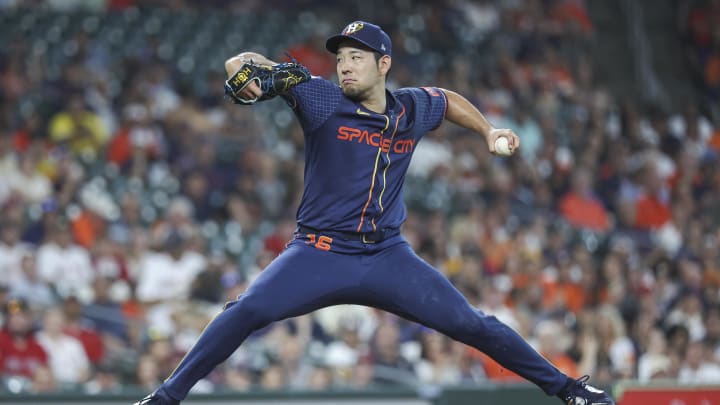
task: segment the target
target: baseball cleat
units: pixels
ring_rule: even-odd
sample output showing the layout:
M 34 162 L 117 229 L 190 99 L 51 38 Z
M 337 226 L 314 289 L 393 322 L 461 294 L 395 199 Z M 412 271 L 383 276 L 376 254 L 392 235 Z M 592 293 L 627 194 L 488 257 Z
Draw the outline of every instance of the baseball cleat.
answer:
M 569 388 L 567 392 L 562 399 L 568 405 L 615 405 L 615 403 L 609 395 L 603 391 L 588 384 L 587 383 L 589 376 L 585 375 L 574 382 Z
M 148 395 L 139 401 L 132 405 L 178 405 L 181 403 L 173 399 L 166 395 L 158 389 L 154 392 Z

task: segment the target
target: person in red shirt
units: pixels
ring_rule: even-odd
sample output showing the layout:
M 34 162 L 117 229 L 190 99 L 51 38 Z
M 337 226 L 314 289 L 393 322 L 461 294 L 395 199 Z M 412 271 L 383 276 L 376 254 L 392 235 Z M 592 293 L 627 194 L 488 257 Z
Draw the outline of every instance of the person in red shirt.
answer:
M 320 48 L 317 44 L 323 43 L 319 34 L 315 34 L 306 40 L 297 43 L 291 46 L 286 52 L 307 67 L 313 74 L 324 77 L 329 77 L 335 73 L 335 63 L 331 58 L 327 58 L 326 51 L 324 48 Z
M 19 299 L 10 299 L 4 308 L 5 324 L 0 333 L 0 375 L 4 377 L 24 377 L 31 380 L 37 370 L 48 365 L 48 357 L 43 348 L 37 343 L 32 330 L 32 320 L 26 301 Z
M 658 229 L 671 220 L 671 211 L 669 199 L 666 195 L 666 185 L 665 180 L 659 170 L 656 163 L 651 162 L 646 165 L 641 174 L 643 193 L 638 199 L 635 204 L 635 210 L 634 225 L 636 229 L 647 230 Z
M 68 296 L 62 304 L 67 323 L 63 332 L 66 334 L 76 338 L 80 341 L 91 363 L 98 364 L 104 359 L 105 353 L 105 347 L 103 343 L 102 336 L 82 319 L 82 313 L 83 307 L 77 297 L 73 296 Z
M 559 203 L 559 208 L 562 215 L 569 223 L 575 227 L 588 229 L 603 232 L 608 230 L 610 226 L 609 216 L 601 201 L 594 195 L 592 187 L 592 174 L 587 168 L 579 168 L 573 173 L 571 190 L 562 197 Z

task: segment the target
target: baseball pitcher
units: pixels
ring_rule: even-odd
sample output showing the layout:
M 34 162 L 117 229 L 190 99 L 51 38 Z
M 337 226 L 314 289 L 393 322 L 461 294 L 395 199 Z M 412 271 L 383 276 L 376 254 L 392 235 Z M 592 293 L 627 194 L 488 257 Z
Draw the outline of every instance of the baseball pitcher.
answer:
M 491 152 L 506 155 L 520 148 L 520 139 L 512 130 L 494 128 L 466 98 L 452 91 L 435 87 L 405 88 L 390 92 L 386 88 L 386 76 L 392 65 L 392 44 L 390 38 L 378 25 L 356 20 L 326 42 L 326 49 L 336 55 L 338 84 L 313 75 L 296 62 L 278 64 L 257 53 L 246 52 L 227 60 L 226 94 L 237 104 L 249 105 L 279 96 L 292 108 L 304 131 L 305 147 L 304 192 L 297 213 L 297 231 L 287 247 L 260 275 L 237 300 L 227 303 L 224 309 L 210 324 L 173 373 L 156 391 L 137 403 L 141 405 L 162 405 L 177 404 L 186 397 L 192 386 L 233 353 L 252 332 L 273 322 L 337 304 L 360 304 L 388 311 L 436 330 L 485 353 L 502 365 L 537 385 L 547 394 L 557 396 L 568 405 L 609 405 L 615 402 L 605 393 L 587 384 L 587 377 L 577 379 L 564 375 L 526 343 L 517 333 L 494 317 L 475 309 L 442 274 L 416 255 L 399 230 L 407 216 L 403 200 L 403 183 L 414 149 L 424 136 L 447 120 L 483 136 Z M 502 145 L 503 151 L 495 151 L 496 145 Z

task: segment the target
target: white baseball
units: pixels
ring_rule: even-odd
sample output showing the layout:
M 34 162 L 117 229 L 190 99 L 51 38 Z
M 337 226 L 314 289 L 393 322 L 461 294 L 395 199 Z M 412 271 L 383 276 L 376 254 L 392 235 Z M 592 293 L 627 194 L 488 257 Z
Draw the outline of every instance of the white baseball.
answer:
M 497 138 L 494 144 L 495 149 L 495 153 L 498 155 L 504 156 L 508 156 L 512 155 L 512 152 L 509 146 L 509 142 L 507 138 L 505 137 L 501 137 Z

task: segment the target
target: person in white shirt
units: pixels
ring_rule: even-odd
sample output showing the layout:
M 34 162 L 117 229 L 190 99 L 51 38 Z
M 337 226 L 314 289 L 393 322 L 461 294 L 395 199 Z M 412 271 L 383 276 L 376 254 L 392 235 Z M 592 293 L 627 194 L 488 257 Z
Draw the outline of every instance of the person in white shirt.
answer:
M 40 278 L 37 271 L 36 260 L 34 256 L 34 251 L 28 250 L 21 258 L 20 268 L 22 276 L 16 281 L 10 284 L 11 292 L 11 296 L 20 297 L 27 301 L 31 309 L 36 310 L 51 307 L 57 304 L 57 300 L 49 284 Z
M 33 151 L 28 151 L 21 155 L 18 166 L 15 170 L 9 172 L 5 180 L 13 193 L 21 197 L 24 202 L 31 203 L 39 203 L 51 196 L 52 192 L 52 184 L 48 178 L 37 170 L 37 166 L 40 158 L 39 152 Z
M 146 254 L 140 266 L 137 295 L 140 300 L 147 303 L 155 303 L 159 301 L 179 299 L 184 299 L 188 296 L 192 282 L 199 273 L 205 270 L 208 261 L 198 252 L 184 249 L 185 240 L 181 235 L 171 234 L 166 241 L 163 251 Z
M 708 360 L 713 357 L 705 354 L 705 345 L 700 341 L 696 341 L 690 343 L 687 349 L 684 362 L 679 372 L 678 381 L 682 384 L 720 384 L 720 365 Z
M 638 361 L 638 380 L 645 383 L 652 379 L 657 375 L 662 376 L 669 370 L 671 364 L 671 360 L 667 353 L 667 346 L 666 339 L 663 332 L 660 329 L 656 328 L 650 331 L 648 338 L 648 344 L 646 352 L 641 355 Z
M 166 237 L 162 251 L 154 252 L 149 252 L 143 256 L 138 267 L 138 281 L 136 295 L 139 301 L 146 305 L 148 321 L 156 333 L 171 334 L 175 332 L 175 326 L 172 319 L 173 313 L 176 309 L 176 303 L 187 299 L 189 295 L 191 286 L 197 275 L 206 270 L 207 264 L 206 258 L 198 252 L 186 248 L 186 238 L 173 230 Z
M 94 272 L 89 252 L 83 247 L 73 243 L 70 228 L 65 224 L 60 224 L 52 229 L 49 240 L 43 243 L 38 250 L 37 259 L 37 266 L 40 277 L 55 287 L 58 294 L 64 297 L 75 294 L 84 297 L 91 291 L 91 287 L 94 276 Z
M 0 223 L 0 284 L 12 286 L 24 278 L 21 268 L 22 257 L 29 253 L 32 253 L 33 249 L 31 245 L 20 241 L 21 233 L 21 225 L 16 222 L 8 220 Z
M 79 340 L 63 333 L 63 328 L 65 324 L 65 320 L 63 312 L 58 308 L 53 307 L 47 310 L 43 318 L 43 324 L 42 329 L 37 335 L 38 343 L 44 348 L 48 355 L 50 368 L 56 381 L 61 384 L 80 384 L 86 381 L 90 377 L 89 369 L 90 365 L 89 360 L 83 347 Z

